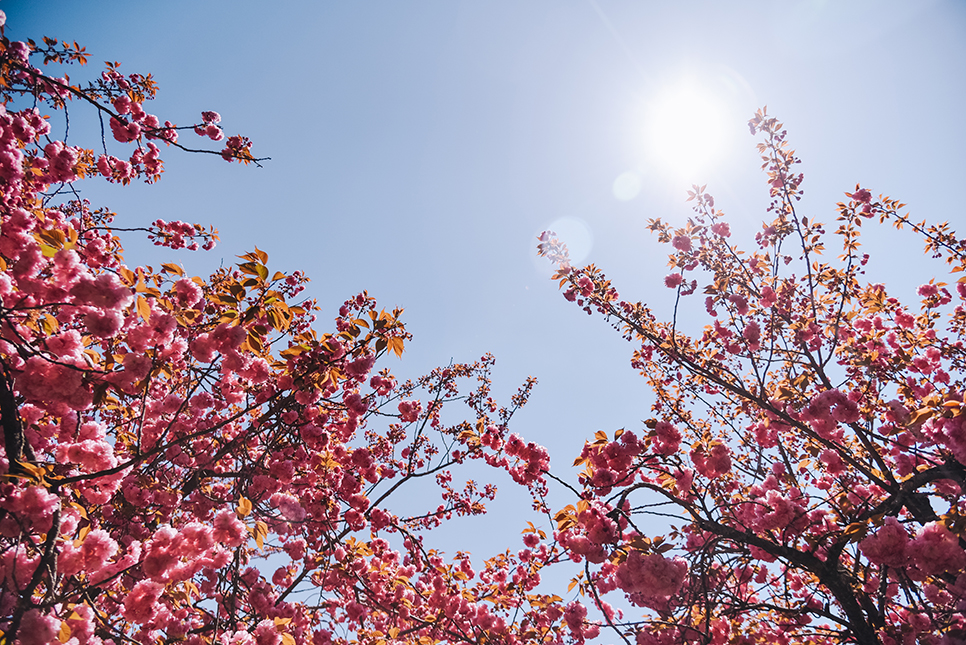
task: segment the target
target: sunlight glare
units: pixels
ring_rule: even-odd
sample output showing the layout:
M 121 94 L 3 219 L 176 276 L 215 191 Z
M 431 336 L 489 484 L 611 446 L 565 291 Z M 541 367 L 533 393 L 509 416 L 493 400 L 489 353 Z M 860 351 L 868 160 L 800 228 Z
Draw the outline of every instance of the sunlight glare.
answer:
M 695 175 L 713 161 L 723 146 L 725 130 L 724 108 L 710 92 L 703 91 L 693 84 L 683 83 L 665 91 L 650 107 L 647 116 L 647 140 L 648 150 L 655 164 L 691 181 L 701 181 Z

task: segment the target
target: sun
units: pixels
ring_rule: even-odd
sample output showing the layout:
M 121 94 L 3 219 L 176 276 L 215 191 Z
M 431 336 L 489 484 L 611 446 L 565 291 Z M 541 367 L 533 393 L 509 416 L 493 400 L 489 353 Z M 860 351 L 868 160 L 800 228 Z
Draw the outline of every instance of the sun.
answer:
M 721 102 L 710 92 L 693 83 L 685 82 L 662 92 L 649 106 L 646 117 L 646 145 L 652 163 L 686 180 L 698 182 L 702 178 L 694 176 L 705 169 L 717 158 L 723 147 L 726 129 L 725 109 Z

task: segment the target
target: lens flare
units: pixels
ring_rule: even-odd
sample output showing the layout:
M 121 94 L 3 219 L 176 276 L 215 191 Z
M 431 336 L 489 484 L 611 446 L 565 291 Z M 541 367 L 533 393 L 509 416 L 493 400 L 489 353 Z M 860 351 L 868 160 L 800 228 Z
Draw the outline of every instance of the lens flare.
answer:
M 629 201 L 633 199 L 640 193 L 642 186 L 642 180 L 640 174 L 632 171 L 627 171 L 618 176 L 614 181 L 612 187 L 612 192 L 615 198 L 621 201 Z

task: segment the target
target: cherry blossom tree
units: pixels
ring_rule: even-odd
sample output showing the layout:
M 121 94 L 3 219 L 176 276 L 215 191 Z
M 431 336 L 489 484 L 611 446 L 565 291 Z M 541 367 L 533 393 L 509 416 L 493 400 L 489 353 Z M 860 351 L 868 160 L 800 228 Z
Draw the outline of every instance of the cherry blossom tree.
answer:
M 453 473 L 467 462 L 506 472 L 541 509 L 549 457 L 543 448 L 509 433 L 508 424 L 535 384 L 529 379 L 502 408 L 490 394 L 491 357 L 440 368 L 415 381 L 399 382 L 380 362 L 388 355 L 401 356 L 410 337 L 397 311 L 381 310 L 365 292 L 346 299 L 328 332 L 314 329 L 316 304 L 303 296 L 306 276 L 269 270 L 267 254 L 257 248 L 206 278 L 189 275 L 174 261 L 155 268 L 125 264 L 121 236 L 141 232 L 166 249 L 210 248 L 218 238 L 214 229 L 179 221 L 116 225 L 116 213 L 80 198 L 74 187 L 81 181 L 156 182 L 163 173 L 161 150 L 173 148 L 258 165 L 248 138 L 224 135 L 219 114 L 205 110 L 196 124 L 180 127 L 147 111 L 158 89 L 151 75 L 127 74 L 115 62 L 87 84 L 45 72 L 87 62 L 83 46 L 52 40 L 17 42 L 1 37 L 0 48 L 0 417 L 4 437 L 0 471 L 0 622 L 3 643 L 89 645 L 133 643 L 156 644 L 290 645 L 342 643 L 527 642 L 570 638 L 557 597 L 536 592 L 541 569 L 561 555 L 537 527 L 527 526 L 519 542 L 481 563 L 463 552 L 444 554 L 426 540 L 432 529 L 453 517 L 482 514 L 497 490 L 491 483 L 459 482 Z M 102 136 L 97 149 L 66 144 L 66 116 L 82 109 L 100 119 Z M 224 143 L 220 150 L 185 144 L 193 136 Z
M 769 217 L 748 250 L 735 245 L 725 216 L 702 186 L 688 193 L 695 213 L 682 227 L 653 219 L 648 227 L 672 249 L 663 285 L 676 293 L 673 316 L 663 322 L 645 304 L 624 300 L 596 266 L 571 267 L 565 246 L 549 231 L 541 237 L 540 252 L 555 262 L 563 295 L 589 313 L 600 313 L 635 347 L 631 361 L 654 394 L 653 415 L 639 431 L 600 432 L 582 451 L 579 502 L 558 511 L 555 537 L 571 559 L 585 566 L 575 583 L 624 642 L 651 645 L 675 643 L 944 643 L 966 643 L 966 417 L 963 413 L 966 369 L 966 279 L 954 277 L 966 268 L 966 243 L 944 224 L 932 226 L 912 220 L 901 203 L 857 185 L 835 209 L 833 232 L 800 210 L 802 175 L 781 123 L 761 109 L 748 124 L 759 145 L 771 198 Z M 864 277 L 869 256 L 860 244 L 861 226 L 869 222 L 889 223 L 924 242 L 926 255 L 938 261 L 939 277 L 919 286 L 917 302 L 908 305 Z M 606 594 L 623 594 L 637 613 L 623 617 L 602 604 Z M 648 534 L 655 522 L 670 527 L 663 535 Z

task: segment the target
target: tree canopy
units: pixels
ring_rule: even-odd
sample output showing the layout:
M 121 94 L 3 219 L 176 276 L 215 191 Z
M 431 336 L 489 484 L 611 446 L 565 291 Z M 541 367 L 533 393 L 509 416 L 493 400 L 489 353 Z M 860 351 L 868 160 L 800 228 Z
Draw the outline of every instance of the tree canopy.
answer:
M 185 127 L 147 112 L 159 88 L 150 75 L 124 73 L 116 62 L 86 84 L 45 72 L 45 65 L 85 65 L 88 52 L 75 42 L 1 40 L 0 47 L 0 415 L 4 436 L 0 473 L 0 625 L 5 643 L 247 645 L 573 643 L 607 637 L 641 645 L 672 643 L 954 643 L 966 641 L 964 355 L 966 282 L 924 282 L 912 309 L 863 276 L 869 258 L 859 241 L 862 224 L 889 223 L 920 239 L 950 281 L 966 267 L 966 244 L 947 226 L 914 221 L 899 202 L 856 185 L 836 207 L 834 231 L 796 211 L 803 179 L 781 123 L 761 109 L 752 119 L 771 198 L 768 219 L 747 251 L 732 242 L 728 221 L 704 186 L 690 192 L 695 214 L 682 226 L 650 222 L 659 242 L 671 244 L 670 273 L 657 282 L 677 295 L 670 321 L 621 296 L 596 266 L 571 267 L 566 247 L 549 231 L 539 241 L 568 300 L 607 319 L 634 347 L 631 361 L 656 397 L 651 416 L 640 428 L 597 433 L 575 461 L 583 470 L 576 483 L 551 468 L 548 450 L 511 432 L 511 420 L 536 384 L 531 378 L 503 405 L 490 394 L 491 357 L 441 367 L 418 379 L 399 383 L 381 359 L 401 355 L 410 338 L 398 310 L 386 311 L 364 292 L 347 298 L 327 332 L 316 329 L 316 303 L 304 296 L 307 276 L 270 270 L 267 253 L 256 248 L 207 277 L 191 276 L 174 261 L 154 267 L 126 263 L 121 240 L 139 233 L 168 249 L 210 249 L 219 235 L 201 224 L 159 220 L 142 226 L 80 197 L 74 187 L 81 181 L 156 182 L 163 174 L 162 150 L 209 154 L 234 162 L 259 164 L 247 137 L 225 135 L 219 113 L 206 111 Z M 492 558 L 475 564 L 466 552 L 431 542 L 434 529 L 453 517 L 483 514 L 496 486 L 466 477 L 503 470 L 535 509 L 517 544 L 501 544 Z M 68 145 L 59 134 L 72 105 L 89 105 L 105 125 L 99 149 Z M 569 570 L 583 568 L 566 589 L 547 589 L 540 576 L 548 566 Z M 573 500 L 561 509 L 547 502 L 550 485 Z M 651 517 L 670 528 L 655 536 Z

